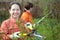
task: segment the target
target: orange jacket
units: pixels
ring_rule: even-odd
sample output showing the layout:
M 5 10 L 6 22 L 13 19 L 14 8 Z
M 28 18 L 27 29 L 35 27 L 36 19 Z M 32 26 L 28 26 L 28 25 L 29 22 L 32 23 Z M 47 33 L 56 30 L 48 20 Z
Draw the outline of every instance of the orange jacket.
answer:
M 21 17 L 21 19 L 27 22 L 33 23 L 32 22 L 32 17 L 31 13 L 30 13 L 26 11 L 25 13 L 24 11 Z

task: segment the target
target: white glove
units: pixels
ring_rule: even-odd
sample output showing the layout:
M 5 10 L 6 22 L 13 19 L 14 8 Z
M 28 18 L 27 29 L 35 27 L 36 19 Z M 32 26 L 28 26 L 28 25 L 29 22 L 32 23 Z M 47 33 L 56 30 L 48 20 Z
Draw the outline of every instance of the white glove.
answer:
M 21 32 L 16 32 L 11 35 L 10 36 L 11 40 L 13 38 L 20 38 L 20 36 L 16 35 L 20 33 Z

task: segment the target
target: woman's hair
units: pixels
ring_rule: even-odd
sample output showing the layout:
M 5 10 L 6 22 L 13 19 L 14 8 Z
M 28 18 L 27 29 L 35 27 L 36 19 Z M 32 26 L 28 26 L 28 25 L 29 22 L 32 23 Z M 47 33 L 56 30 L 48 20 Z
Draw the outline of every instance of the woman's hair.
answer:
M 33 7 L 33 4 L 29 2 L 26 2 L 25 4 L 25 8 L 28 10 Z
M 13 4 L 17 4 L 20 8 L 21 10 L 21 6 L 20 3 L 16 2 L 11 2 L 9 6 L 9 9 L 11 9 L 11 7 Z

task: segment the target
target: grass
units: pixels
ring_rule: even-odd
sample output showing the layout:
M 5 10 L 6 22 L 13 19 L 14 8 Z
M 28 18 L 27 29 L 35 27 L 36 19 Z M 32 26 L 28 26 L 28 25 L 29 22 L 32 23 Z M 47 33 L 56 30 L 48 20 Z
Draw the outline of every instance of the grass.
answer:
M 59 29 L 60 27 L 59 28 L 60 24 L 59 26 L 60 23 L 58 23 L 57 19 L 52 18 L 54 19 L 47 18 L 43 20 L 37 28 L 37 30 L 38 34 L 42 35 L 42 36 L 47 38 L 44 39 L 43 37 L 43 40 L 58 40 L 58 36 L 59 32 L 57 31 L 59 31 L 58 27 Z M 34 21 L 36 22 L 40 19 L 36 19 Z

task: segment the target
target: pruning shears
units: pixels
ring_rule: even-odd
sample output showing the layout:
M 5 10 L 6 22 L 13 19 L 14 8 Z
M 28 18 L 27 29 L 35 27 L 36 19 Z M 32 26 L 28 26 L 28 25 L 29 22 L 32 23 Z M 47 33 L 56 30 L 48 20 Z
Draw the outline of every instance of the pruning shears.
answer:
M 40 40 L 42 40 L 42 36 L 37 34 L 36 35 L 36 31 L 33 26 L 30 22 L 27 22 L 25 25 L 26 29 L 32 30 L 31 31 L 30 33 L 22 33 L 16 34 L 19 36 L 35 36 Z

